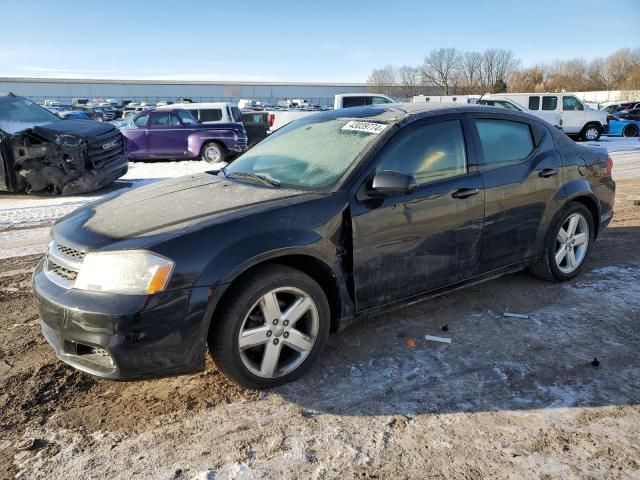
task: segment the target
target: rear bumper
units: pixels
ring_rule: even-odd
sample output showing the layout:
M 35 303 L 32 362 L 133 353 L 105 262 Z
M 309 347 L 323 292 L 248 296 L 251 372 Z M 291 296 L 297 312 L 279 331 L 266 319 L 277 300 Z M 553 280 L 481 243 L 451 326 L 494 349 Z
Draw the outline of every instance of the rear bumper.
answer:
M 598 236 L 608 226 L 614 214 L 614 207 L 616 183 L 613 179 L 607 179 L 596 186 L 596 192 L 600 205 L 600 216 L 597 230 Z
M 248 148 L 248 141 L 246 137 L 243 139 L 241 139 L 236 142 L 227 142 L 225 145 L 230 152 L 237 153 L 244 153 Z
M 44 275 L 41 261 L 34 273 L 32 283 L 35 300 L 40 314 L 43 335 L 54 350 L 59 359 L 78 369 L 100 377 L 117 380 L 125 380 L 172 374 L 193 372 L 203 367 L 208 323 L 204 321 L 210 288 L 204 287 L 188 289 L 147 296 L 143 295 L 122 295 L 98 293 L 62 288 L 51 281 Z

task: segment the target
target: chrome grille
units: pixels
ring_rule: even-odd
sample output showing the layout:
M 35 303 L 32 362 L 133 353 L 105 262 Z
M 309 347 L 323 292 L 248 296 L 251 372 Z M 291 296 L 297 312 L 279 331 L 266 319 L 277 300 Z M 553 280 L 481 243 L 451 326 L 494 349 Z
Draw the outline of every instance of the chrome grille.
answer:
M 68 281 L 75 281 L 77 276 L 78 272 L 68 269 L 49 260 L 49 271 L 58 276 Z
M 57 250 L 61 253 L 67 257 L 69 257 L 79 261 L 83 260 L 85 256 L 85 252 L 67 246 L 56 244 Z
M 44 267 L 44 272 L 48 279 L 59 286 L 69 289 L 73 287 L 83 262 L 86 253 L 80 250 L 74 248 L 59 244 L 54 240 L 49 246 Z
M 118 130 L 114 128 L 114 130 L 101 135 L 92 140 L 88 146 L 87 151 L 88 158 L 95 167 L 99 167 L 108 163 L 120 157 L 124 152 L 124 142 L 122 134 Z

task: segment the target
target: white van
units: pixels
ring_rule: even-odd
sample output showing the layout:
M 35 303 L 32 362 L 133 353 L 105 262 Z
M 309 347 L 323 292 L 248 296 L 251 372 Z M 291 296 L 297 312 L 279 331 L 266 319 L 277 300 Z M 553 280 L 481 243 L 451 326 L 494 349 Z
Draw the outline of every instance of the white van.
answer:
M 388 96 L 382 94 L 368 93 L 348 93 L 346 94 L 336 94 L 334 97 L 334 109 L 348 108 L 362 106 L 382 104 L 391 103 L 395 103 L 395 100 Z
M 489 94 L 482 97 L 484 99 L 504 99 L 512 101 L 522 106 L 534 115 L 540 112 L 555 112 L 560 114 L 562 118 L 562 129 L 569 135 L 579 135 L 581 139 L 591 141 L 598 140 L 601 134 L 608 132 L 607 113 L 602 111 L 592 109 L 587 106 L 573 94 L 569 93 L 504 93 L 500 94 Z
M 493 98 L 487 98 L 484 96 L 476 102 L 476 104 L 489 106 L 511 110 L 522 111 L 536 116 L 550 123 L 560 129 L 562 129 L 562 123 L 563 123 L 561 114 L 549 111 L 531 111 L 526 108 L 507 99 Z
M 235 104 L 222 102 L 216 102 L 214 103 L 183 103 L 168 105 L 157 107 L 157 110 L 169 110 L 177 108 L 181 109 L 188 110 L 197 121 L 204 124 L 217 123 L 242 123 L 242 117 L 239 109 Z

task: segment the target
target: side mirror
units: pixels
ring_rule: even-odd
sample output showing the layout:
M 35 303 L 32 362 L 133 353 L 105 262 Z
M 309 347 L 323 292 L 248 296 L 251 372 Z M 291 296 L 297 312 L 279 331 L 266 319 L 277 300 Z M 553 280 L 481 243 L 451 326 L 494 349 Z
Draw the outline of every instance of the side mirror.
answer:
M 378 173 L 377 173 L 373 179 L 370 191 L 368 193 L 375 195 L 384 196 L 403 195 L 413 192 L 416 188 L 416 182 L 414 176 L 392 171 L 383 171 Z

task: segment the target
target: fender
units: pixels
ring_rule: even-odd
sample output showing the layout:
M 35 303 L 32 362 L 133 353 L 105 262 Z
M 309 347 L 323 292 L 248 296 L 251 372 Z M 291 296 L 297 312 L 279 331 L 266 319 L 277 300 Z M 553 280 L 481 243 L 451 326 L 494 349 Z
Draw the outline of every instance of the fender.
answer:
M 240 238 L 234 237 L 236 241 L 219 250 L 204 269 L 195 286 L 212 286 L 231 283 L 244 272 L 257 265 L 276 258 L 291 255 L 302 255 L 310 257 L 321 262 L 335 274 L 339 255 L 339 246 L 328 241 L 316 232 L 306 231 L 302 229 L 294 229 L 296 230 L 264 232 Z
M 209 286 L 209 303 L 203 321 L 203 329 L 208 329 L 218 303 L 232 282 L 257 265 L 289 256 L 298 256 L 308 258 L 323 266 L 324 270 L 331 275 L 338 292 L 339 308 L 336 314 L 337 320 L 354 315 L 354 305 L 348 289 L 349 263 L 345 256 L 349 255 L 348 247 L 343 245 L 345 237 L 344 224 L 345 218 L 344 211 L 347 205 L 334 202 L 326 208 L 335 208 L 335 214 L 325 223 L 314 228 L 292 227 L 288 216 L 271 216 L 274 228 L 270 230 L 235 236 L 240 231 L 246 231 L 246 227 L 241 225 L 238 230 L 233 229 L 234 241 L 217 251 L 205 268 L 196 283 L 199 286 Z M 283 219 L 289 224 L 289 229 L 281 229 Z M 315 215 L 310 211 L 308 220 L 313 224 Z
M 593 221 L 597 223 L 600 216 L 601 206 L 597 195 L 592 184 L 584 179 L 574 179 L 565 184 L 562 191 L 564 198 L 564 202 L 565 204 L 579 197 L 587 197 L 591 199 L 596 206 L 598 215 Z
M 211 129 L 213 130 L 196 131 L 190 134 L 188 138 L 187 147 L 190 156 L 195 157 L 199 156 L 204 143 L 208 141 L 216 141 L 224 145 L 228 149 L 232 149 L 236 146 L 237 140 L 237 133 L 234 138 L 234 131 L 231 129 Z

